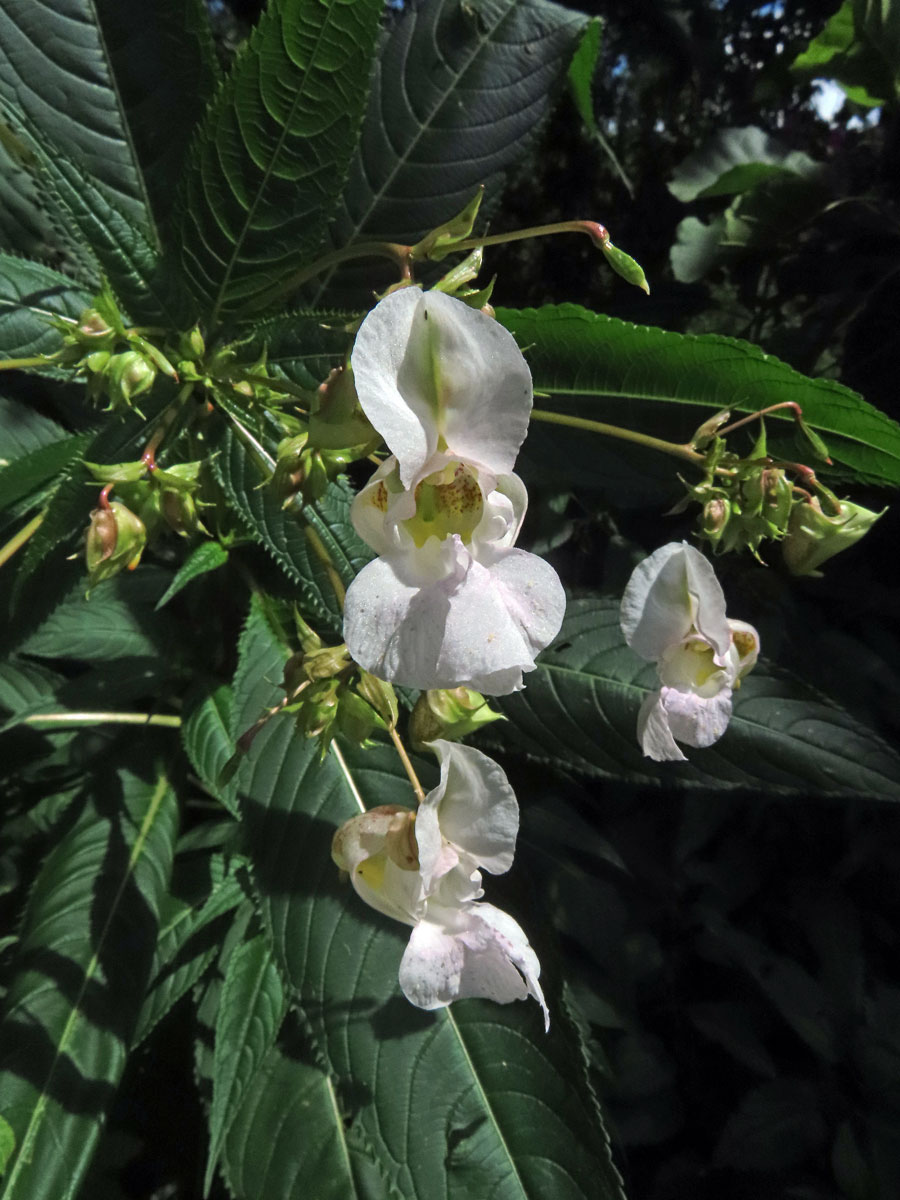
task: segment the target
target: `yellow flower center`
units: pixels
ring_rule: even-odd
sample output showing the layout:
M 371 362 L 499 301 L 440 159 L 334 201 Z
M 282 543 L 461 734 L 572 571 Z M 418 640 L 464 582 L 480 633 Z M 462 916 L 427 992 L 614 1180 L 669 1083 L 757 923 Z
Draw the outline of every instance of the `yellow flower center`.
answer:
M 415 490 L 416 515 L 403 523 L 419 549 L 433 535 L 440 540 L 457 533 L 466 543 L 482 518 L 484 504 L 482 491 L 475 471 L 460 462 L 448 464 L 419 483 Z

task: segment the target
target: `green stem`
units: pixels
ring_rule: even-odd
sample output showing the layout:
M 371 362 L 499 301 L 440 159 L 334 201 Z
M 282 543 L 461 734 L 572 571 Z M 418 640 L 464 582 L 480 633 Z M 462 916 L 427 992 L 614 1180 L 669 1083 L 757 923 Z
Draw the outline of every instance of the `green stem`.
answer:
M 363 258 L 381 257 L 393 260 L 399 266 L 402 280 L 411 278 L 410 261 L 411 246 L 381 241 L 352 244 L 333 251 L 293 275 L 284 283 L 262 295 L 254 302 L 244 307 L 246 311 L 253 312 L 288 296 L 305 283 L 343 262 Z
M 533 409 L 531 413 L 531 419 L 589 431 L 631 442 L 681 459 L 698 466 L 704 465 L 705 457 L 687 444 L 677 444 L 629 429 L 591 420 L 545 410 Z
M 300 387 L 280 378 L 273 378 L 253 373 L 242 373 L 237 382 L 245 381 L 259 384 L 273 391 L 299 398 L 309 405 L 315 396 L 314 392 Z M 215 379 L 219 383 L 232 383 L 236 380 L 229 380 Z
M 4 545 L 0 550 L 0 566 L 4 565 L 34 534 L 43 522 L 45 514 L 42 512 L 37 515 Z
M 12 359 L 0 359 L 0 370 L 17 370 L 52 365 L 53 360 L 46 356 L 40 355 L 40 356 Z
M 418 803 L 421 804 L 425 798 L 425 793 L 402 741 L 394 725 L 389 727 L 389 734 L 412 786 Z
M 582 233 L 590 237 L 593 243 L 601 249 L 609 244 L 609 235 L 604 226 L 598 222 L 583 220 L 573 220 L 481 237 L 473 237 L 453 243 L 451 248 L 452 252 L 470 250 L 479 247 L 504 244 L 537 237 L 550 236 L 571 232 Z
M 23 719 L 24 723 L 29 725 L 44 724 L 62 726 L 88 726 L 104 724 L 141 725 L 158 726 L 172 728 L 180 728 L 183 720 L 177 715 L 111 712 L 65 712 L 61 713 L 33 714 Z

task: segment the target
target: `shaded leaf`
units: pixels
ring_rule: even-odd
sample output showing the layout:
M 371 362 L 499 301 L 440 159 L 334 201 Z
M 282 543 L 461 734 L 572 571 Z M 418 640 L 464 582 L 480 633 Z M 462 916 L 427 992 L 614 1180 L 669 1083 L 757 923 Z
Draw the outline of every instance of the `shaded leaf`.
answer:
M 68 431 L 56 422 L 22 402 L 0 395 L 0 435 L 2 439 L 2 450 L 0 454 L 0 462 L 4 465 L 68 436 Z
M 638 709 L 646 694 L 659 686 L 655 666 L 645 663 L 625 645 L 619 625 L 619 601 L 609 598 L 571 601 L 556 646 L 545 652 L 523 691 L 494 701 L 509 721 L 492 726 L 488 740 L 571 772 L 656 783 L 667 788 L 689 785 L 724 788 L 765 789 L 768 794 L 797 791 L 819 795 L 867 795 L 883 799 L 900 799 L 900 755 L 841 708 L 830 705 L 797 680 L 760 662 L 735 695 L 733 715 L 725 736 L 706 750 L 688 749 L 689 763 L 656 764 L 642 756 L 636 733 Z
M 189 698 L 182 730 L 182 740 L 192 765 L 208 789 L 219 798 L 229 811 L 236 817 L 238 810 L 234 784 L 222 786 L 219 782 L 221 772 L 236 750 L 232 736 L 233 698 L 231 687 L 220 685 L 202 693 L 193 703 Z
M 98 584 L 86 599 L 83 584 L 78 584 L 40 627 L 21 647 L 24 652 L 38 657 L 80 659 L 97 663 L 130 657 L 172 653 L 173 627 L 167 616 L 154 611 L 157 599 L 169 578 L 168 573 L 145 566 L 134 573 L 124 574 Z
M 168 882 L 176 828 L 177 801 L 165 775 L 153 770 L 145 778 L 107 763 L 91 784 L 78 820 L 60 839 L 41 868 L 29 898 L 2 1030 L 3 1056 L 0 1062 L 0 1092 L 3 1115 L 16 1134 L 16 1147 L 0 1189 L 3 1200 L 69 1200 L 76 1195 L 125 1064 L 127 1048 L 142 999 L 155 947 L 159 906 Z
M 298 588 L 304 605 L 329 635 L 341 638 L 342 609 L 330 580 L 327 567 L 316 551 L 315 540 L 320 540 L 345 586 L 372 557 L 372 551 L 357 537 L 348 517 L 353 495 L 345 482 L 332 484 L 321 501 L 298 507 L 299 512 L 285 511 L 271 488 L 262 485 L 261 469 L 252 461 L 246 448 L 232 429 L 226 427 L 212 468 L 247 532 L 263 546 Z
M 485 185 L 486 209 L 498 198 L 508 173 L 529 151 L 550 108 L 587 18 L 545 0 L 480 0 L 462 5 L 456 0 L 434 0 L 430 3 L 408 5 L 383 44 L 376 67 L 361 138 L 331 232 L 331 243 L 340 247 L 359 239 L 413 242 L 463 209 L 481 185 Z M 323 295 L 329 277 L 324 275 L 315 299 Z
M 90 304 L 90 295 L 71 279 L 45 266 L 8 254 L 0 254 L 0 343 L 4 357 L 17 358 L 53 353 L 61 347 L 60 335 L 50 325 L 45 314 L 58 314 L 75 318 Z
M 210 1142 L 203 1192 L 209 1191 L 225 1138 L 236 1117 L 243 1098 L 273 1045 L 285 1013 L 286 1003 L 279 974 L 270 949 L 262 935 L 258 935 L 237 949 L 228 960 L 216 1021 L 212 1104 L 209 1118 Z
M 137 1046 L 150 1034 L 155 1026 L 198 981 L 218 954 L 221 940 L 220 919 L 238 906 L 245 897 L 243 889 L 233 872 L 223 876 L 213 887 L 202 905 L 191 905 L 168 895 L 161 906 L 159 931 L 151 981 L 137 1021 L 132 1043 Z
M 718 130 L 710 140 L 683 160 L 676 168 L 667 187 L 676 198 L 685 202 L 717 196 L 737 195 L 751 190 L 764 181 L 783 172 L 811 179 L 823 169 L 803 152 L 793 151 L 755 126 Z
M 273 1047 L 250 1083 L 224 1145 L 223 1167 L 231 1192 L 240 1200 L 387 1200 L 403 1200 L 384 1179 L 372 1153 L 355 1125 L 345 1130 L 341 1102 L 326 1071 L 312 1059 L 302 1039 L 295 1036 L 283 1046 Z
M 682 441 L 688 440 L 697 424 L 696 407 L 752 412 L 784 400 L 801 404 L 806 422 L 824 436 L 832 457 L 864 481 L 900 485 L 900 425 L 848 389 L 832 381 L 807 377 L 750 343 L 716 335 L 683 335 L 599 315 L 572 304 L 525 310 L 498 309 L 497 316 L 526 348 L 536 390 L 553 393 L 555 409 L 580 401 L 579 414 L 590 417 L 593 403 L 609 401 L 604 419 L 631 426 L 629 404 L 639 400 L 684 406 Z M 777 412 L 767 419 L 771 452 L 795 456 L 786 418 Z M 573 436 L 583 443 L 585 434 L 573 431 Z
M 246 352 L 248 356 L 265 353 L 267 366 L 276 376 L 280 374 L 299 386 L 313 390 L 325 379 L 331 370 L 341 364 L 349 352 L 353 336 L 346 328 L 352 328 L 358 318 L 349 313 L 319 313 L 297 312 L 282 315 L 256 324 L 248 332 L 250 339 Z
M 66 436 L 62 430 L 63 436 L 59 439 L 19 457 L 15 461 L 4 467 L 0 467 L 0 510 L 6 509 L 57 476 L 75 459 L 80 458 L 90 440 L 90 434 Z
M 737 1111 L 730 1117 L 723 1131 L 715 1153 L 717 1163 L 744 1170 L 761 1171 L 778 1171 L 799 1164 L 809 1155 L 819 1151 L 825 1139 L 825 1124 L 818 1107 L 818 1097 L 814 1088 L 805 1081 L 783 1079 L 762 1084 L 746 1095 Z
M 381 5 L 379 0 L 271 0 L 206 118 L 194 146 L 186 180 L 183 249 L 185 269 L 214 325 L 222 313 L 233 312 L 278 290 L 317 251 L 342 184 L 362 116 Z
M 54 0 L 50 6 L 29 0 L 4 0 L 0 10 L 0 94 L 21 109 L 31 124 L 41 130 L 69 156 L 78 159 L 82 170 L 98 181 L 123 215 L 138 225 L 151 225 L 143 183 L 111 67 L 107 45 L 97 19 L 97 6 L 94 0 Z
M 228 552 L 220 543 L 213 541 L 204 541 L 194 547 L 188 557 L 178 570 L 169 586 L 157 602 L 156 609 L 162 608 L 191 581 L 226 564 L 228 560 Z

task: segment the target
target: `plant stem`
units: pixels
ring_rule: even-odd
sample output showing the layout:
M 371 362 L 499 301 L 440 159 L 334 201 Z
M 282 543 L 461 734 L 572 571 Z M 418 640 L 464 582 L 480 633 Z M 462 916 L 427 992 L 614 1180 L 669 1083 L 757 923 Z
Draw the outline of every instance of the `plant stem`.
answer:
M 347 784 L 362 814 L 366 812 L 366 807 L 352 774 L 336 740 L 332 740 L 329 746 L 341 769 Z
M 34 534 L 43 522 L 45 514 L 42 512 L 37 515 L 4 545 L 0 550 L 0 566 L 4 565 Z
M 602 248 L 609 243 L 609 234 L 603 225 L 598 222 L 583 220 L 573 220 L 481 237 L 473 237 L 453 243 L 451 248 L 452 252 L 470 250 L 479 247 L 504 244 L 527 239 L 573 232 L 587 234 L 596 246 Z
M 381 257 L 393 260 L 398 265 L 402 279 L 411 279 L 410 255 L 411 246 L 388 242 L 377 241 L 352 244 L 333 251 L 298 272 L 275 290 L 263 294 L 253 303 L 246 306 L 246 311 L 253 312 L 289 295 L 310 280 L 343 262 L 361 258 Z
M 104 724 L 145 725 L 173 728 L 181 728 L 182 718 L 176 715 L 137 713 L 105 712 L 66 712 L 62 713 L 33 714 L 23 719 L 23 723 L 28 725 L 45 724 L 61 726 L 88 726 Z
M 677 444 L 629 429 L 591 420 L 545 410 L 533 409 L 530 417 L 535 420 L 581 429 L 620 439 L 668 454 L 699 466 L 704 465 L 705 457 L 687 444 Z
M 389 733 L 412 786 L 418 803 L 421 804 L 425 798 L 425 793 L 401 739 L 395 727 L 390 726 Z
M 305 524 L 305 534 L 315 555 L 323 565 L 340 607 L 343 611 L 346 590 L 338 572 L 328 552 L 317 533 L 310 525 Z
M 9 562 L 14 553 L 22 549 L 26 542 L 40 530 L 44 516 L 43 512 L 38 512 L 37 517 L 31 517 L 31 520 L 7 541 L 5 546 L 0 546 L 0 566 Z
M 30 357 L 14 359 L 0 359 L 0 370 L 8 370 L 27 369 L 35 367 L 52 365 L 52 361 L 45 356 Z

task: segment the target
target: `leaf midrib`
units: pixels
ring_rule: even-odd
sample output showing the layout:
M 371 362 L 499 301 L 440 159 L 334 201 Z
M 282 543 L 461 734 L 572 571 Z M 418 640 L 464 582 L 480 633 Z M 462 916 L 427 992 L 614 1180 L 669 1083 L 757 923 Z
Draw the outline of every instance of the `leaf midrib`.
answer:
M 221 309 L 226 299 L 225 294 L 237 262 L 240 250 L 247 235 L 251 222 L 279 158 L 287 135 L 290 122 L 304 92 L 305 86 L 314 65 L 319 47 L 329 25 L 337 0 L 328 0 L 327 14 L 320 23 L 314 45 L 295 92 L 294 97 L 274 150 L 245 218 L 239 236 L 235 240 L 231 256 L 226 264 L 226 269 L 217 291 L 211 317 L 211 326 L 217 326 Z M 279 23 L 279 28 L 283 28 L 285 14 L 279 9 L 276 19 Z M 285 46 L 284 52 L 287 58 L 291 58 Z

